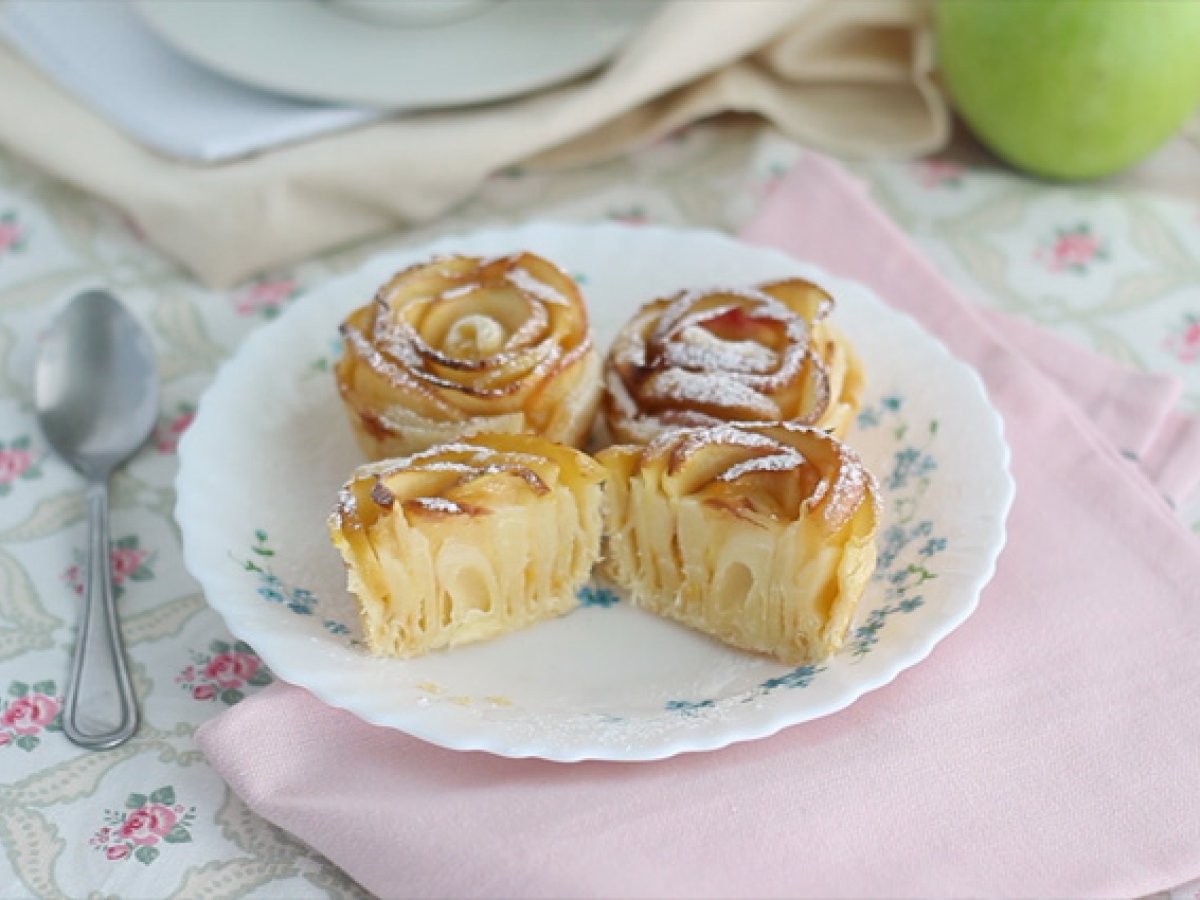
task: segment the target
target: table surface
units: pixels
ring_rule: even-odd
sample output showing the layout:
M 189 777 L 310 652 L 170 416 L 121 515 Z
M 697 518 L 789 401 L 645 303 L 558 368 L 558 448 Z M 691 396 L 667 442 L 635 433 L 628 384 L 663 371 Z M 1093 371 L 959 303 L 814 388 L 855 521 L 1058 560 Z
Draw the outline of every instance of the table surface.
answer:
M 401 232 L 285 269 L 225 292 L 206 289 L 177 269 L 112 209 L 0 153 L 0 628 L 0 896 L 173 896 L 352 897 L 362 890 L 317 854 L 249 811 L 206 764 L 192 741 L 197 726 L 272 680 L 251 649 L 231 637 L 184 570 L 173 512 L 176 445 L 215 369 L 253 329 L 274 318 L 305 290 L 383 250 L 421 244 L 437 236 L 538 218 L 666 223 L 737 231 L 801 151 L 780 137 L 748 124 L 717 123 L 686 130 L 625 158 L 582 170 L 550 175 L 511 170 L 494 177 L 474 201 L 431 227 Z M 1185 381 L 1183 408 L 1200 412 L 1200 192 L 1195 191 L 1200 152 L 1185 139 L 1148 169 L 1109 184 L 1071 187 L 1038 183 L 1007 172 L 969 147 L 933 161 L 851 163 L 889 214 L 922 245 L 939 267 L 981 303 L 1015 313 L 1136 367 L 1177 375 Z M 126 640 L 145 714 L 138 737 L 113 752 L 83 753 L 63 739 L 57 720 L 77 611 L 86 524 L 78 476 L 49 454 L 30 407 L 34 341 L 58 304 L 80 288 L 106 284 L 152 329 L 163 376 L 161 415 L 152 441 L 114 480 L 113 563 Z M 1179 512 L 1189 528 L 1200 533 L 1200 497 Z M 1179 172 L 1190 172 L 1193 193 L 1163 189 Z M 1172 896 L 1196 897 L 1199 883 L 1174 888 Z

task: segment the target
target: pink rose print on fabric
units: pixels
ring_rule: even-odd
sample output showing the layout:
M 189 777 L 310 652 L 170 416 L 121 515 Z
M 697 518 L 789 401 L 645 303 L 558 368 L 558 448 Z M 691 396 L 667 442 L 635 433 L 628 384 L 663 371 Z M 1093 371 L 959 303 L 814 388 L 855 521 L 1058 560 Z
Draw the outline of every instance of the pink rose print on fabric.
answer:
M 212 657 L 204 669 L 205 676 L 221 687 L 239 687 L 250 679 L 260 667 L 259 659 L 251 653 L 241 652 L 224 652 Z
M 62 700 L 52 679 L 30 685 L 24 682 L 13 682 L 9 685 L 6 698 L 0 699 L 0 748 L 15 747 L 28 752 L 40 745 L 44 733 L 61 731 L 60 713 Z
M 89 841 L 93 848 L 103 853 L 107 860 L 117 862 L 132 858 L 147 866 L 160 856 L 162 845 L 192 842 L 190 828 L 196 816 L 196 807 L 177 803 L 173 786 L 163 786 L 147 795 L 133 793 L 127 797 L 124 810 L 105 809 L 103 826 L 96 831 Z
M 1200 357 L 1200 313 L 1190 313 L 1185 315 L 1182 323 L 1170 332 L 1164 340 L 1163 345 L 1165 349 L 1181 362 L 1187 364 L 1195 363 Z
M 190 404 L 180 404 L 173 412 L 160 418 L 155 430 L 153 441 L 155 447 L 159 452 L 168 453 L 173 453 L 177 451 L 179 442 L 183 434 L 195 419 L 195 407 Z
M 30 469 L 34 462 L 32 454 L 28 449 L 11 447 L 0 450 L 0 483 L 9 484 L 18 478 Z
M 77 596 L 82 596 L 85 587 L 83 571 L 81 563 L 77 562 L 67 568 L 62 574 L 62 579 L 71 589 Z
M 150 803 L 139 808 L 128 814 L 118 830 L 119 836 L 137 845 L 153 845 L 170 833 L 177 821 L 177 813 L 172 809 L 160 803 Z
M 155 554 L 147 549 L 140 547 L 140 540 L 135 534 L 121 538 L 114 543 L 110 552 L 110 560 L 112 584 L 115 598 L 122 596 L 128 582 L 139 582 L 154 579 L 152 566 Z M 62 574 L 62 579 L 77 596 L 82 596 L 85 588 L 82 552 L 77 552 L 75 561 Z
M 9 253 L 19 253 L 25 249 L 27 241 L 26 229 L 21 225 L 15 212 L 11 210 L 7 210 L 0 214 L 0 258 Z
M 16 482 L 32 480 L 41 477 L 40 460 L 35 457 L 31 449 L 31 438 L 27 435 L 22 435 L 8 442 L 0 441 L 0 497 L 5 496 L 12 491 Z
M 943 187 L 955 188 L 960 186 L 967 172 L 967 167 L 960 163 L 951 160 L 937 159 L 928 159 L 914 163 L 914 170 L 918 183 L 923 187 L 931 190 Z
M 1053 240 L 1042 245 L 1036 252 L 1036 257 L 1050 272 L 1061 272 L 1068 271 L 1079 274 L 1086 273 L 1091 265 L 1097 260 L 1107 260 L 1109 256 L 1105 244 L 1091 232 L 1090 226 L 1084 222 L 1070 229 L 1058 229 Z
M 291 278 L 262 279 L 256 282 L 233 297 L 236 312 L 243 316 L 259 316 L 265 319 L 272 319 L 280 313 L 287 302 L 299 292 L 300 286 L 296 280 Z
M 122 582 L 133 577 L 133 575 L 140 570 L 149 553 L 136 547 L 124 547 L 118 546 L 111 551 L 111 564 L 114 577 Z
M 249 687 L 257 688 L 272 683 L 272 676 L 249 645 L 240 641 L 233 644 L 215 639 L 210 645 L 208 653 L 192 653 L 193 662 L 182 670 L 175 681 L 197 701 L 217 700 L 230 706 L 243 699 Z
M 59 708 L 58 701 L 54 698 L 38 693 L 33 693 L 10 702 L 5 710 L 0 716 L 0 724 L 19 735 L 28 735 L 35 734 L 53 722 Z

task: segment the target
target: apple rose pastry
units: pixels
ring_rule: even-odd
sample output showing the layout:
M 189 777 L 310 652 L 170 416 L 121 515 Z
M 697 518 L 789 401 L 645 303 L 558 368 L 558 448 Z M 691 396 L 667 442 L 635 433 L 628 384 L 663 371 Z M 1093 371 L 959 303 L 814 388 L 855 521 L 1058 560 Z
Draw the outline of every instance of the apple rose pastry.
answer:
M 327 526 L 347 568 L 349 588 L 358 600 L 367 646 L 378 655 L 404 657 L 490 638 L 569 611 L 577 605 L 575 596 L 600 554 L 603 468 L 584 453 L 533 435 L 490 434 L 436 447 L 407 458 L 381 461 L 361 466 L 343 488 Z
M 599 453 L 598 459 L 609 471 L 606 529 L 610 575 L 630 592 L 635 604 L 705 632 L 736 647 L 768 654 L 793 665 L 820 660 L 839 650 L 876 561 L 874 537 L 879 518 L 878 486 L 854 451 L 822 430 L 788 423 L 756 423 L 672 430 L 645 446 L 613 446 Z
M 844 434 L 860 405 L 864 383 L 861 363 L 847 339 L 826 321 L 834 302 L 824 290 L 802 279 L 790 279 L 747 289 L 688 291 L 646 304 L 620 332 L 607 358 L 603 410 L 611 434 L 619 442 L 646 443 L 665 428 L 707 426 L 729 421 L 789 421 Z
M 477 432 L 536 433 L 555 441 L 578 446 L 586 440 L 599 398 L 601 361 L 592 344 L 584 302 L 574 281 L 554 264 L 529 252 L 493 259 L 458 256 L 437 259 L 400 272 L 381 288 L 373 302 L 354 311 L 341 326 L 346 349 L 334 372 L 361 449 L 371 459 L 405 455 Z

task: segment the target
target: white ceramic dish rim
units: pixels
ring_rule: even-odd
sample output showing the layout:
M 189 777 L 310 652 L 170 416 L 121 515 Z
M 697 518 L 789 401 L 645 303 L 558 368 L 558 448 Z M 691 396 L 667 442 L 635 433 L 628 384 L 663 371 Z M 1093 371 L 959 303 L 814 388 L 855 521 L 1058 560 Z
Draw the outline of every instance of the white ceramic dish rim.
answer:
M 898 324 L 921 337 L 978 392 L 995 432 L 988 436 L 997 450 L 1002 492 L 990 533 L 980 536 L 988 546 L 978 573 L 965 589 L 965 601 L 933 621 L 907 655 L 893 659 L 891 667 L 849 685 L 824 705 L 799 710 L 781 703 L 760 719 L 742 721 L 735 729 L 692 732 L 647 751 L 607 747 L 602 751 L 547 752 L 535 739 L 516 744 L 496 742 L 484 729 L 474 733 L 449 735 L 428 727 L 428 719 L 419 712 L 399 713 L 379 698 L 373 703 L 348 703 L 336 680 L 309 680 L 302 669 L 304 638 L 283 631 L 247 634 L 241 616 L 248 606 L 237 597 L 245 588 L 203 554 L 197 541 L 187 539 L 194 510 L 202 504 L 191 469 L 199 465 L 192 449 L 207 407 L 217 404 L 224 393 L 237 389 L 237 363 L 260 343 L 272 340 L 273 329 L 301 308 L 308 296 L 301 298 L 278 319 L 253 331 L 230 359 L 225 360 L 197 406 L 196 421 L 180 442 L 176 516 L 181 530 L 184 565 L 199 582 L 207 600 L 232 633 L 250 642 L 280 679 L 304 687 L 328 705 L 344 709 L 373 724 L 396 729 L 447 749 L 486 752 L 514 758 L 532 757 L 560 762 L 597 761 L 651 761 L 690 752 L 701 752 L 771 736 L 785 728 L 839 712 L 864 695 L 890 684 L 900 673 L 926 659 L 936 646 L 976 610 L 983 589 L 992 578 L 1007 538 L 1006 525 L 1016 489 L 1010 470 L 1011 452 L 1004 435 L 1004 421 L 991 402 L 981 376 L 905 313 L 885 307 Z M 411 258 L 450 252 L 456 243 L 501 239 L 542 228 L 571 229 L 583 237 L 605 229 L 627 231 L 627 226 L 605 223 L 585 225 L 539 222 L 513 228 L 495 228 L 444 237 L 419 248 L 408 248 L 371 258 L 356 270 L 321 285 L 322 293 L 370 268 L 400 264 Z M 857 290 L 867 300 L 882 307 L 887 306 L 869 288 L 772 249 L 747 245 L 750 250 L 778 257 L 800 275 L 830 286 Z M 638 226 L 640 234 L 681 233 L 700 239 L 738 243 L 735 239 L 712 230 Z
M 155 35 L 191 61 L 258 89 L 316 102 L 349 104 L 405 111 L 448 109 L 514 98 L 579 77 L 606 63 L 635 29 L 649 20 L 660 4 L 654 0 L 586 0 L 600 11 L 589 16 L 555 14 L 551 19 L 553 49 L 560 58 L 519 70 L 483 56 L 483 71 L 437 79 L 408 77 L 428 69 L 424 63 L 406 68 L 396 62 L 419 41 L 419 55 L 427 55 L 441 48 L 450 53 L 462 53 L 466 44 L 493 41 L 530 30 L 531 14 L 542 0 L 504 0 L 470 16 L 430 25 L 385 26 L 328 6 L 320 0 L 173 0 L 133 0 L 134 8 Z M 273 51 L 265 54 L 261 43 L 251 46 L 242 35 L 274 34 Z M 218 28 L 196 27 L 196 22 L 215 16 Z M 344 61 L 335 71 L 320 64 L 340 58 Z M 349 65 L 344 62 L 347 47 L 355 49 Z M 574 55 L 563 58 L 564 47 L 574 46 Z M 305 50 L 313 55 L 303 66 Z

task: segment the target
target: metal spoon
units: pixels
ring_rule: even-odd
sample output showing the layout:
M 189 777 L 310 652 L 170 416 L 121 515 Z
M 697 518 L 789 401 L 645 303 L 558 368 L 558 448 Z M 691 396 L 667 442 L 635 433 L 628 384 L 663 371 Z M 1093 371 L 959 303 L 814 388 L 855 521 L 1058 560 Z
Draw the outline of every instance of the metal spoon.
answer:
M 157 420 L 158 380 L 151 340 L 135 319 L 114 297 L 102 290 L 88 290 L 75 297 L 41 339 L 35 371 L 35 402 L 42 429 L 52 448 L 88 480 L 86 496 L 89 530 L 85 593 L 63 713 L 63 731 L 72 742 L 87 749 L 108 749 L 122 744 L 136 732 L 139 722 L 137 699 L 128 670 L 111 585 L 108 515 L 108 481 L 112 472 L 144 443 Z

